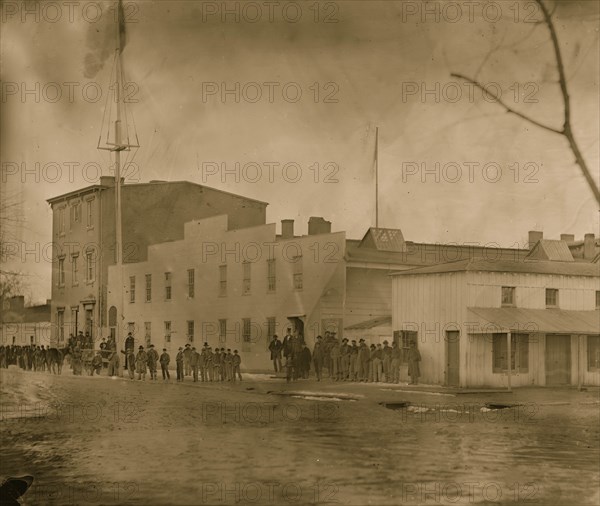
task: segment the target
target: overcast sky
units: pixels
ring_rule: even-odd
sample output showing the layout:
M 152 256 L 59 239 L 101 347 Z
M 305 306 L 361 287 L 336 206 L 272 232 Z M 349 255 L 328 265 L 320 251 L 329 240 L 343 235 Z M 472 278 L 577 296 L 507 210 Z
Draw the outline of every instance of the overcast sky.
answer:
M 223 19 L 222 2 L 125 1 L 127 42 L 122 56 L 133 103 L 128 104 L 141 144 L 126 181 L 188 180 L 269 202 L 267 222 L 296 218 L 296 233 L 306 233 L 308 217 L 316 215 L 332 221 L 334 231 L 345 230 L 349 238 L 360 238 L 375 221 L 373 157 L 376 125 L 379 129 L 380 226 L 401 229 L 406 240 L 437 243 L 458 242 L 498 243 L 503 246 L 524 245 L 528 230 L 542 230 L 547 238 L 558 238 L 560 233 L 598 233 L 598 207 L 563 138 L 526 123 L 449 75 L 452 71 L 475 77 L 483 83 L 501 86 L 503 99 L 510 106 L 556 128 L 562 127 L 562 109 L 551 41 L 545 25 L 527 22 L 542 18 L 534 2 L 499 1 L 468 6 L 468 2 L 429 3 L 430 13 L 423 20 L 424 4 L 418 1 L 265 2 L 227 3 L 232 12 Z M 105 175 L 109 174 L 110 157 L 96 149 L 109 89 L 116 29 L 111 4 L 100 2 L 101 11 L 84 3 L 45 8 L 28 2 L 32 14 L 24 15 L 22 3 L 3 1 L 1 43 L 2 104 L 1 127 L 2 195 L 22 202 L 22 224 L 17 236 L 30 248 L 51 241 L 51 216 L 48 198 L 89 185 L 80 167 L 89 162 L 100 164 Z M 598 1 L 571 1 L 558 4 L 554 15 L 569 83 L 575 136 L 598 183 L 599 145 L 598 93 L 599 31 Z M 29 295 L 35 302 L 50 297 L 50 263 L 29 257 L 12 263 L 9 268 L 28 273 Z M 234 171 L 236 162 L 262 165 L 262 178 L 249 166 L 236 183 L 235 174 L 210 174 L 202 168 L 213 162 Z M 13 173 L 15 163 L 34 171 L 36 163 L 63 165 L 62 177 L 55 183 L 56 171 L 47 166 L 36 183 L 34 174 Z M 222 86 L 232 89 L 240 82 L 240 102 L 231 94 L 221 97 Z M 284 174 L 281 166 L 293 162 L 303 170 L 299 175 L 291 165 Z M 78 162 L 72 178 L 65 163 Z M 37 82 L 40 91 L 22 96 L 24 86 L 34 91 Z M 267 162 L 276 162 L 271 182 Z M 92 102 L 96 89 L 102 90 L 102 99 Z M 421 168 L 432 170 L 423 183 Z M 436 182 L 435 162 L 442 164 Z

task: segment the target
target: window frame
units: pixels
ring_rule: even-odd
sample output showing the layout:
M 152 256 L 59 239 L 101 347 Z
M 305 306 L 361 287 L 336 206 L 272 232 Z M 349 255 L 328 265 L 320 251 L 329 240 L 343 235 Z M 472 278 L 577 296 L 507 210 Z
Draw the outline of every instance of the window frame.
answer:
M 501 289 L 501 307 L 515 307 L 516 305 L 516 287 L 514 286 L 502 286 Z M 510 298 L 510 302 L 505 302 L 504 300 L 505 290 L 510 290 L 511 297 Z
M 559 308 L 559 290 L 556 288 L 546 288 L 545 291 L 545 307 L 548 308 Z M 550 295 L 553 294 L 554 296 L 554 303 L 550 302 L 549 304 L 549 295 Z
M 518 373 L 529 374 L 529 354 L 530 334 L 524 333 L 511 332 L 511 373 Z M 503 374 L 508 372 L 508 364 L 506 354 L 508 353 L 507 346 L 507 333 L 492 333 L 492 373 L 497 374 Z M 497 357 L 497 353 L 503 353 L 504 356 Z
M 152 302 L 152 275 L 151 273 L 149 274 L 145 274 L 145 302 L 148 303 Z

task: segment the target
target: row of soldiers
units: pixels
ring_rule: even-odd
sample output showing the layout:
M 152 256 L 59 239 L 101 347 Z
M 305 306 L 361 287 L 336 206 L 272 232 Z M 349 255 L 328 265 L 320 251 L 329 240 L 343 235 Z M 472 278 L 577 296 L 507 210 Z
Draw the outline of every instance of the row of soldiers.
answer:
M 318 381 L 322 381 L 323 369 L 327 369 L 331 380 L 338 381 L 376 382 L 400 383 L 400 365 L 408 362 L 408 373 L 411 379 L 410 384 L 417 384 L 420 373 L 420 365 L 421 357 L 415 342 L 411 341 L 408 350 L 401 349 L 395 340 L 391 347 L 386 339 L 383 343 L 367 345 L 364 339 L 350 341 L 345 337 L 340 343 L 335 336 L 335 332 L 325 332 L 325 339 L 318 335 L 311 354 L 301 336 L 293 336 L 289 328 L 283 342 L 275 334 L 269 346 L 275 372 L 282 371 L 282 354 L 285 360 L 286 374 L 288 380 L 308 377 L 311 361 Z
M 194 382 L 233 381 L 242 380 L 240 368 L 241 360 L 238 350 L 234 350 L 222 348 L 216 348 L 214 352 L 207 342 L 200 353 L 191 344 L 186 344 L 185 349 L 180 347 L 176 356 L 177 382 L 183 382 L 185 376 L 192 376 Z M 145 380 L 146 375 L 149 371 L 151 380 L 157 380 L 157 366 L 160 364 L 163 381 L 170 380 L 169 366 L 171 359 L 169 354 L 164 347 L 160 357 L 153 344 L 149 344 L 147 352 L 143 346 L 139 346 L 136 354 L 131 347 L 131 341 L 126 341 L 126 350 L 121 352 L 126 355 L 126 366 L 130 379 L 134 379 L 136 372 L 138 380 Z
M 2 345 L 0 348 L 0 367 L 6 368 L 10 365 L 16 365 L 22 369 L 26 370 L 41 371 L 46 371 L 49 367 L 49 349 L 44 346 L 34 345 L 26 345 L 22 346 L 16 345 Z

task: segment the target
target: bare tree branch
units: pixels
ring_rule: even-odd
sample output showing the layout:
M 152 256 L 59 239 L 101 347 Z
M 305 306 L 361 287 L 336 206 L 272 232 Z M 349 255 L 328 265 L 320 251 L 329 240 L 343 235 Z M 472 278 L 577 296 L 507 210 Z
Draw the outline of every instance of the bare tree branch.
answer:
M 571 123 L 571 114 L 570 97 L 568 92 L 567 83 L 564 66 L 556 32 L 552 19 L 552 15 L 555 11 L 549 12 L 542 0 L 534 0 L 540 6 L 544 19 L 543 23 L 548 27 L 554 51 L 559 78 L 559 84 L 563 100 L 564 110 L 564 117 L 562 129 L 554 128 L 539 122 L 528 116 L 510 107 L 492 92 L 488 90 L 478 81 L 457 73 L 451 73 L 451 76 L 461 79 L 471 83 L 493 98 L 509 113 L 514 114 L 524 120 L 540 128 L 563 136 L 567 139 L 570 148 L 575 158 L 575 161 L 580 168 L 598 204 L 600 204 L 600 190 L 596 184 L 584 159 L 574 136 Z

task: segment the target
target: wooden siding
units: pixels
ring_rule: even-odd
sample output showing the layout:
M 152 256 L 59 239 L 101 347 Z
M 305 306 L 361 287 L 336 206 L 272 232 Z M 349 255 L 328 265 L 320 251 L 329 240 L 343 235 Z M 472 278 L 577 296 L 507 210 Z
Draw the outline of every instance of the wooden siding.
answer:
M 368 320 L 378 316 L 389 316 L 391 312 L 392 281 L 387 270 L 352 268 L 346 268 L 346 298 L 344 314 L 344 325 L 348 326 Z

